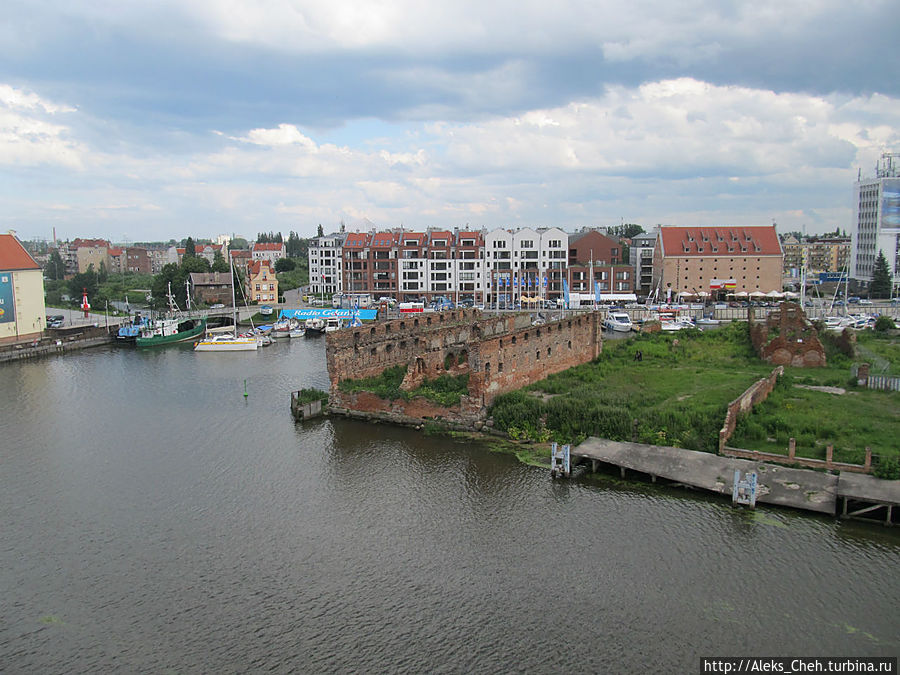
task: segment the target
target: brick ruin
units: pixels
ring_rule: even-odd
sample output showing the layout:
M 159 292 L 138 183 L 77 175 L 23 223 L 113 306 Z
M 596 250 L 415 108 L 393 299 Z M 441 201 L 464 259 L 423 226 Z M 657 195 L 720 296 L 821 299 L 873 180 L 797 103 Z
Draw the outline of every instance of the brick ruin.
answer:
M 775 365 L 787 365 L 801 367 L 821 367 L 826 365 L 825 351 L 816 331 L 807 318 L 801 306 L 796 303 L 782 302 L 778 308 L 769 313 L 765 322 L 755 322 L 753 308 L 748 308 L 748 319 L 751 341 L 760 358 Z
M 331 387 L 330 408 L 410 422 L 439 417 L 447 421 L 470 425 L 483 420 L 495 397 L 597 357 L 602 349 L 602 325 L 598 313 L 581 314 L 534 327 L 528 314 L 489 316 L 477 310 L 456 310 L 437 313 L 410 314 L 397 319 L 334 332 L 327 335 L 326 356 Z M 411 390 L 438 376 L 469 374 L 468 393 L 457 407 L 447 408 L 423 399 L 386 401 L 366 392 L 346 393 L 338 388 L 342 380 L 377 376 L 386 369 L 400 364 L 407 368 L 401 389 Z

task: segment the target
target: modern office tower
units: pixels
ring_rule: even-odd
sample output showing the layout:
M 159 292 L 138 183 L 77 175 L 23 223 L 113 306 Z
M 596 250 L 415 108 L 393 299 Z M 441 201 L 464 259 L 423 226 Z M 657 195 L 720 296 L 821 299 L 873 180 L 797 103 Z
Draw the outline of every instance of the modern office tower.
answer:
M 900 153 L 884 153 L 877 163 L 874 178 L 863 179 L 860 175 L 854 187 L 854 217 L 851 236 L 851 261 L 852 277 L 860 281 L 871 282 L 875 261 L 880 250 L 884 253 L 896 290 L 900 281 L 900 186 Z

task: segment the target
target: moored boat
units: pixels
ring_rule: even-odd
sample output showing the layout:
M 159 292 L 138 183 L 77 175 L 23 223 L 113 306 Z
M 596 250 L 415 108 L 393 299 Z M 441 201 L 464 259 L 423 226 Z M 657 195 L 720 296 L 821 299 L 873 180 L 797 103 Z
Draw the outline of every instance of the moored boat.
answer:
M 305 320 L 305 332 L 306 336 L 312 336 L 324 334 L 326 326 L 325 320 L 319 317 L 313 317 Z
M 137 347 L 152 347 L 194 339 L 205 331 L 207 322 L 205 317 L 199 318 L 167 318 L 152 320 L 142 327 L 140 334 L 134 339 Z
M 611 331 L 620 332 L 629 332 L 633 329 L 633 324 L 629 315 L 625 312 L 610 312 L 604 322 L 604 327 Z

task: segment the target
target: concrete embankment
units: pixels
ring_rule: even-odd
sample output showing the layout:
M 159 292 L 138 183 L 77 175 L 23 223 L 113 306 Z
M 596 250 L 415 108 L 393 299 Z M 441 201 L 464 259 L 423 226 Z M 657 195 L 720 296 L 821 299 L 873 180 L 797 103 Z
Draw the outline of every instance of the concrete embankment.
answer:
M 870 503 L 885 508 L 891 523 L 891 506 L 900 504 L 900 481 L 888 481 L 852 473 L 838 475 L 806 469 L 800 469 L 672 447 L 656 446 L 602 439 L 591 437 L 571 450 L 572 457 L 593 461 L 595 469 L 600 463 L 620 467 L 623 473 L 629 470 L 719 494 L 731 496 L 735 469 L 744 473 L 752 471 L 758 474 L 758 502 L 836 515 L 838 500 L 843 500 L 845 505 L 849 501 Z
M 106 332 L 105 328 L 86 327 L 84 331 L 74 334 L 54 336 L 36 341 L 8 346 L 0 352 L 0 363 L 8 362 L 23 359 L 37 358 L 65 353 L 82 349 L 109 344 L 114 341 L 114 336 Z

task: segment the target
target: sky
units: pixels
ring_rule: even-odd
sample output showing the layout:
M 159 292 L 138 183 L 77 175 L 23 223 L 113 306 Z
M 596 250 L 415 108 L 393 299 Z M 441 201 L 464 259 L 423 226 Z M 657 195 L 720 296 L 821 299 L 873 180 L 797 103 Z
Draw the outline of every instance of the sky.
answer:
M 850 230 L 854 180 L 871 174 L 883 151 L 900 152 L 899 3 L 895 0 L 661 0 L 453 1 L 369 0 L 4 0 L 0 36 L 0 231 L 15 230 L 21 239 L 101 237 L 120 242 L 280 231 L 314 237 L 316 230 L 387 228 L 604 227 L 618 225 L 777 225 L 780 232 Z

